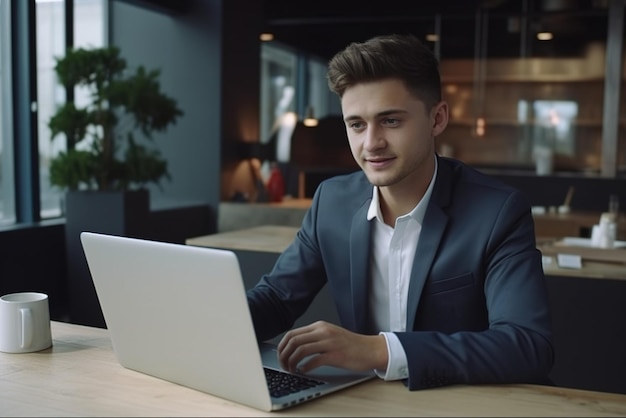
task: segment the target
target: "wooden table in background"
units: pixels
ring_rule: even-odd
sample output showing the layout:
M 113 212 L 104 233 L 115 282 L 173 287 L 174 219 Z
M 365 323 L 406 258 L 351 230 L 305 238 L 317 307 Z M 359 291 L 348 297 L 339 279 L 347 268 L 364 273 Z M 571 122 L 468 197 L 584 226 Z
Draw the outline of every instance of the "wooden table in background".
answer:
M 240 250 L 266 252 L 282 253 L 293 240 L 299 228 L 291 226 L 266 225 L 238 230 L 225 232 L 186 239 L 186 244 L 195 246 L 219 248 L 234 250 Z
M 281 254 L 293 240 L 299 228 L 291 226 L 264 225 L 255 227 L 203 236 L 188 239 L 186 243 L 190 245 L 248 251 Z M 596 260 L 583 262 L 583 268 L 577 269 L 559 268 L 556 264 L 556 260 L 549 264 L 544 264 L 544 269 L 547 275 L 562 276 L 616 279 L 626 279 L 626 264 L 607 263 Z M 554 246 L 550 245 L 556 238 L 550 239 L 538 239 L 538 247 L 548 255 L 555 255 Z M 619 254 L 623 251 L 626 258 L 626 250 L 620 250 Z M 592 253 L 599 251 L 591 248 Z M 563 251 L 567 251 L 564 247 Z
M 561 238 L 554 239 L 538 239 L 538 247 L 541 251 L 545 259 L 549 260 L 549 262 L 544 262 L 544 271 L 546 275 L 553 275 L 575 277 L 581 277 L 593 279 L 605 279 L 626 280 L 626 248 L 622 247 L 618 248 L 598 248 L 580 244 L 576 245 L 576 239 L 567 241 Z M 557 261 L 558 254 L 565 254 L 580 257 L 581 263 L 581 268 L 567 268 L 559 267 Z M 584 241 L 587 239 L 579 239 L 578 241 Z
M 186 240 L 186 244 L 202 247 L 209 247 L 229 250 L 235 252 L 239 261 L 244 283 L 246 289 L 253 287 L 263 275 L 271 271 L 277 259 L 294 239 L 300 227 L 271 225 L 264 225 L 244 229 L 191 238 Z M 318 294 L 307 310 L 296 322 L 293 326 L 302 326 L 318 320 L 324 320 L 338 325 L 339 320 L 334 301 L 329 289 L 326 285 Z M 278 343 L 281 336 L 276 336 L 271 342 Z
M 541 237 L 577 237 L 586 236 L 591 230 L 593 226 L 599 223 L 601 212 L 575 211 L 575 210 L 568 213 L 555 213 L 533 214 L 535 225 L 536 236 Z M 618 232 L 617 230 L 618 239 L 626 239 L 626 216 L 622 213 L 618 218 Z

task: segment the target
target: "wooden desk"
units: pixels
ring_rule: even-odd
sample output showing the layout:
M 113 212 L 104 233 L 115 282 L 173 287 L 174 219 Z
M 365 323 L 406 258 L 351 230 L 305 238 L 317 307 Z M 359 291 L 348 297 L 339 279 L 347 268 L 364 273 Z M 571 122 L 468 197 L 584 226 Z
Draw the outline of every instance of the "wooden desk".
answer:
M 0 353 L 0 415 L 5 416 L 264 416 L 277 415 L 300 416 L 508 416 L 626 416 L 626 395 L 531 385 L 510 385 L 454 386 L 411 392 L 400 382 L 386 382 L 376 379 L 326 397 L 277 413 L 268 413 L 240 405 L 191 389 L 126 369 L 119 365 L 114 356 L 107 330 L 57 322 L 52 322 L 53 347 L 37 353 L 21 354 Z

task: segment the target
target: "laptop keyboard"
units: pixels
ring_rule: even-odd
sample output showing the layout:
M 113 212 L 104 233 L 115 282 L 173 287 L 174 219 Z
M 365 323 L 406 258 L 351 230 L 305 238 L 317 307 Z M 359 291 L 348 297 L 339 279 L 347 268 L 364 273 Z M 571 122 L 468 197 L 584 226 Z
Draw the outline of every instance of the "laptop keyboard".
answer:
M 302 390 L 310 388 L 324 384 L 325 382 L 301 376 L 291 374 L 277 370 L 266 368 L 264 367 L 266 379 L 270 393 L 272 397 L 280 397 L 301 391 Z

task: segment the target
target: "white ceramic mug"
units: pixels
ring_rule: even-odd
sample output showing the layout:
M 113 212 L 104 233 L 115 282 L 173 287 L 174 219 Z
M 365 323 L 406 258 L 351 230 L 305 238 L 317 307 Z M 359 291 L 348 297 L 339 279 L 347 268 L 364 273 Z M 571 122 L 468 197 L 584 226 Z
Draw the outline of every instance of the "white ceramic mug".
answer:
M 48 348 L 52 345 L 48 298 L 47 294 L 34 292 L 21 292 L 4 295 L 0 299 L 0 351 L 8 353 L 24 353 L 38 351 Z

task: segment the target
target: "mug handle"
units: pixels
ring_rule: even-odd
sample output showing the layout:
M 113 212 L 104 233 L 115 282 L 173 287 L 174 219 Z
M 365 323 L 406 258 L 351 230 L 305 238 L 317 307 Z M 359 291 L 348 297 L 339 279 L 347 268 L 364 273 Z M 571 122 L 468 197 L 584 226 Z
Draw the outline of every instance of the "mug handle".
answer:
M 22 331 L 21 348 L 25 348 L 29 347 L 32 343 L 33 335 L 33 326 L 32 313 L 31 309 L 25 308 L 20 308 Z

